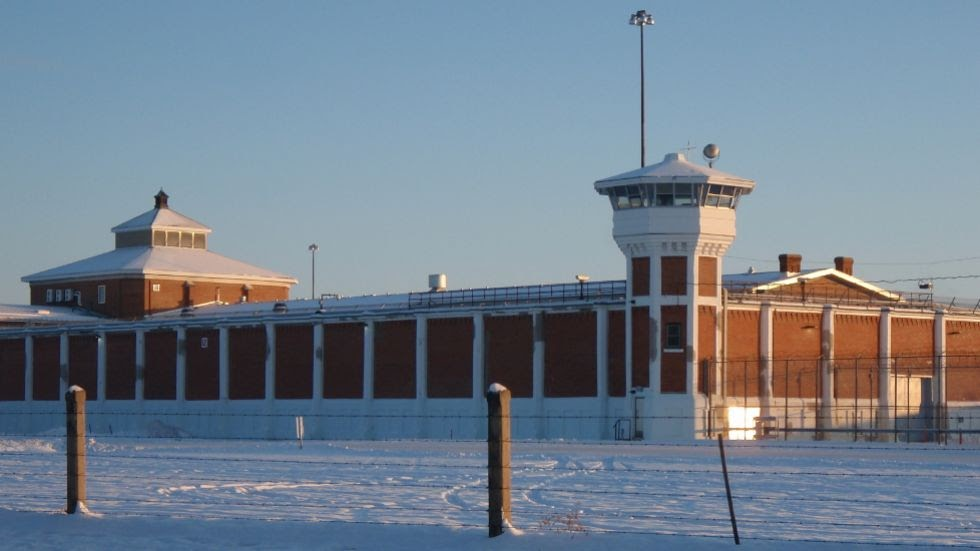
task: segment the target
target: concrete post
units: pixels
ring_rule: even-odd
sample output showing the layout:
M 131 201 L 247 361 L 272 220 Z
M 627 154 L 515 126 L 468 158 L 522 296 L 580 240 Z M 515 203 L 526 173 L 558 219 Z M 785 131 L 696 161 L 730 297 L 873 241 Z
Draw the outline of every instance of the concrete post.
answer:
M 608 329 L 609 311 L 607 306 L 597 306 L 596 311 L 596 340 L 597 364 L 596 377 L 597 399 L 599 406 L 599 416 L 598 439 L 609 439 L 613 423 L 609 417 L 609 396 L 608 381 L 609 377 L 608 350 Z
M 418 423 L 418 438 L 427 438 L 429 421 L 427 417 L 427 398 L 428 392 L 427 375 L 428 319 L 422 315 L 416 315 L 415 362 L 416 394 L 415 407 Z
M 879 321 L 879 348 L 878 371 L 878 395 L 877 428 L 881 430 L 893 430 L 895 426 L 895 420 L 892 416 L 891 403 L 891 369 L 892 365 L 891 350 L 891 308 L 886 307 L 881 309 Z M 887 434 L 879 433 L 879 440 L 884 441 L 891 440 Z
M 501 385 L 494 383 L 489 388 L 486 395 L 488 410 L 488 478 L 489 500 L 489 536 L 494 537 L 503 534 L 505 525 L 511 523 L 511 450 L 510 391 Z
M 544 396 L 545 368 L 544 364 L 545 356 L 544 323 L 544 316 L 542 312 L 534 312 L 533 317 L 533 356 L 532 379 L 533 388 L 532 392 L 536 422 L 536 438 L 546 438 L 547 419 L 545 417 Z
M 33 366 L 33 337 L 27 335 L 24 340 L 25 354 L 25 363 L 24 367 L 25 371 L 25 387 L 24 392 L 25 400 L 29 402 L 33 401 L 33 377 L 34 373 Z
M 107 366 L 107 334 L 103 331 L 97 334 L 97 402 L 104 403 L 106 399 L 106 394 L 107 382 L 106 378 Z
M 473 412 L 482 412 L 485 402 L 486 375 L 486 342 L 485 319 L 483 315 L 478 313 L 473 315 L 473 331 L 472 386 Z M 479 414 L 474 414 L 474 433 L 478 438 L 486 428 Z
M 271 404 L 275 400 L 276 394 L 276 380 L 275 376 L 276 368 L 276 326 L 272 323 L 265 323 L 266 342 L 264 380 L 265 378 L 265 400 Z
M 833 369 L 834 357 L 835 327 L 835 307 L 831 305 L 824 305 L 822 315 L 820 375 L 820 405 L 817 423 L 817 430 L 824 430 L 832 429 L 834 425 L 833 413 L 834 409 L 834 373 Z M 818 431 L 818 439 L 826 439 L 826 434 Z
M 178 403 L 186 401 L 186 328 L 182 326 L 177 328 L 176 333 L 177 340 L 176 369 L 176 400 Z
M 59 340 L 59 358 L 60 384 L 59 389 L 60 395 L 64 395 L 67 392 L 70 375 L 69 368 L 69 337 L 67 333 L 61 333 Z
M 227 402 L 230 398 L 230 349 L 229 328 L 225 326 L 219 327 L 219 399 Z
M 323 402 L 324 391 L 325 369 L 325 329 L 323 323 L 318 323 L 313 326 L 313 365 L 312 398 L 317 410 L 318 412 Z
M 760 312 L 759 350 L 760 354 L 760 416 L 769 416 L 773 414 L 771 410 L 773 393 L 773 344 L 772 340 L 773 334 L 773 309 L 771 303 L 765 302 L 761 305 Z
M 948 424 L 946 408 L 946 366 L 947 362 L 946 355 L 946 316 L 942 310 L 936 310 L 934 324 L 934 368 L 932 390 L 932 395 L 934 410 L 934 422 L 933 427 L 937 430 L 936 437 L 936 442 L 945 442 L 944 433 Z
M 144 381 L 145 367 L 145 331 L 139 330 L 135 332 L 135 367 L 136 371 L 135 386 L 135 400 L 141 403 L 144 399 L 144 393 L 145 385 Z
M 374 345 L 375 325 L 375 321 L 368 321 L 364 327 L 363 352 L 363 399 L 362 401 L 365 426 L 365 439 L 373 439 L 375 434 L 374 409 Z

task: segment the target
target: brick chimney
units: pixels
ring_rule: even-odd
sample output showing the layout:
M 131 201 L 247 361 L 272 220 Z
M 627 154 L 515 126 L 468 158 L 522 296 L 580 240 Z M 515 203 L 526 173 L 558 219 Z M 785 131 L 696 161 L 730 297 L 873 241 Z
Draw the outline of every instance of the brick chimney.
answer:
M 779 271 L 782 272 L 797 273 L 801 272 L 802 260 L 802 256 L 798 254 L 786 253 L 779 255 Z
M 169 196 L 161 189 L 154 197 L 155 201 L 155 209 L 168 209 L 168 200 Z
M 848 275 L 853 275 L 853 265 L 854 261 L 852 257 L 848 257 L 839 256 L 834 258 L 835 269 Z

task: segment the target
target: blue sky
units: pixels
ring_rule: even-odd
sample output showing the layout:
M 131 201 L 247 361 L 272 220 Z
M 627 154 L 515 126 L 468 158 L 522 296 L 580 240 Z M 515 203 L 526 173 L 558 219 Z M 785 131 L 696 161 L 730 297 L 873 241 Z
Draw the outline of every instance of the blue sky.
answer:
M 382 293 L 424 289 L 429 273 L 446 272 L 453 288 L 569 281 L 579 272 L 599 279 L 624 277 L 625 263 L 611 236 L 611 208 L 592 188 L 594 180 L 638 167 L 638 31 L 626 20 L 639 7 L 654 13 L 657 25 L 646 28 L 648 163 L 687 146 L 721 145 L 719 169 L 757 180 L 757 189 L 739 206 L 737 239 L 725 262 L 725 272 L 774 269 L 779 252 L 801 252 L 805 267 L 829 266 L 836 255 L 854 256 L 856 275 L 873 281 L 980 275 L 980 191 L 980 2 L 842 1 L 800 2 L 501 2 L 0 2 L 0 230 L 3 234 L 0 303 L 27 303 L 29 290 L 19 277 L 112 249 L 109 228 L 152 207 L 152 197 L 162 186 L 171 196 L 171 207 L 212 227 L 212 250 L 300 278 L 293 296 L 309 295 L 309 243 L 319 243 L 317 292 Z M 936 279 L 939 295 L 980 298 L 980 278 Z M 897 282 L 885 286 L 907 290 L 915 283 Z

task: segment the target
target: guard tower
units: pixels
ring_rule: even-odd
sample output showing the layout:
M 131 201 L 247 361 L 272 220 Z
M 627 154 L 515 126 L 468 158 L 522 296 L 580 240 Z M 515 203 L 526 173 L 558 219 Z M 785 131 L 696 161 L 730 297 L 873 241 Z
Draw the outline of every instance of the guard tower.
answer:
M 627 416 L 637 420 L 637 433 L 648 439 L 682 439 L 711 436 L 710 403 L 721 387 L 712 359 L 718 357 L 720 335 L 718 317 L 722 301 L 722 258 L 735 236 L 735 210 L 741 197 L 753 191 L 755 182 L 687 161 L 683 154 L 670 153 L 662 162 L 594 182 L 598 193 L 609 197 L 613 212 L 613 237 L 627 260 L 626 345 Z

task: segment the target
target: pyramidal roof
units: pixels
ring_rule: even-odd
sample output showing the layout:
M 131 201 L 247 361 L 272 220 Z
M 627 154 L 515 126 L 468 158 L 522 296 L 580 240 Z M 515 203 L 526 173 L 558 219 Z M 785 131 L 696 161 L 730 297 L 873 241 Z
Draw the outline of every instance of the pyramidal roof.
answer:
M 599 180 L 594 183 L 597 191 L 628 184 L 663 183 L 706 183 L 736 186 L 744 189 L 743 193 L 748 193 L 756 186 L 753 180 L 739 177 L 708 167 L 689 162 L 682 153 L 668 153 L 662 162 Z
M 154 229 L 176 229 L 193 230 L 200 233 L 211 233 L 212 229 L 169 208 L 168 203 L 169 196 L 162 189 L 155 197 L 155 207 L 112 228 L 112 233 L 118 233 Z

